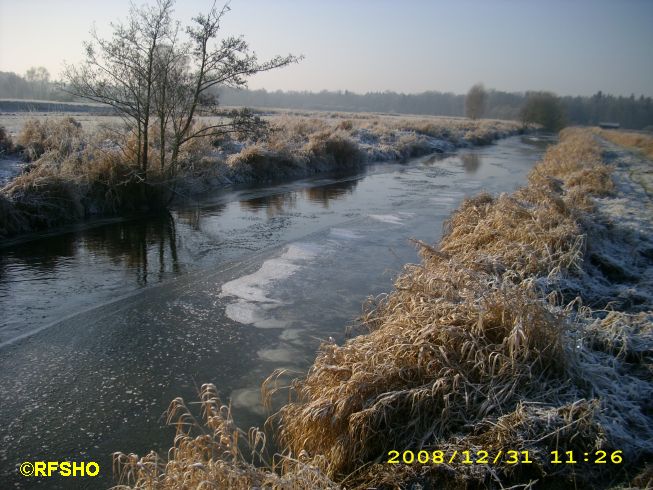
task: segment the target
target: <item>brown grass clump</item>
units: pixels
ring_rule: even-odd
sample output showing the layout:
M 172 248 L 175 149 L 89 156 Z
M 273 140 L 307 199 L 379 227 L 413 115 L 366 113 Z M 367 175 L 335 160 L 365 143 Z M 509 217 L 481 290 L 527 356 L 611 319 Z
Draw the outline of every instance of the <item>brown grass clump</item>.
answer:
M 649 134 L 623 131 L 609 130 L 598 130 L 598 134 L 616 144 L 627 147 L 633 148 L 641 152 L 650 159 L 653 159 L 653 136 Z
M 529 176 L 529 186 L 519 190 L 512 195 L 502 195 L 497 198 L 485 194 L 466 200 L 445 225 L 445 236 L 440 247 L 441 251 L 453 255 L 468 267 L 504 271 L 509 270 L 522 275 L 546 275 L 580 267 L 584 249 L 584 238 L 578 214 L 591 208 L 590 195 L 602 196 L 612 191 L 611 168 L 603 163 L 598 149 L 590 136 L 577 130 L 564 130 L 561 143 L 549 149 Z
M 256 144 L 246 147 L 238 153 L 228 157 L 227 164 L 234 173 L 245 177 L 250 180 L 259 181 L 267 181 L 281 179 L 292 175 L 293 171 L 306 163 L 298 156 L 292 156 L 284 151 L 276 152 L 270 150 L 261 144 Z
M 4 210 L 0 215 L 0 236 L 8 236 L 61 226 L 91 216 L 135 212 L 142 204 L 142 193 L 136 178 L 135 155 L 130 153 L 130 143 L 124 145 L 124 152 L 103 133 L 84 134 L 78 124 L 71 118 L 65 118 L 59 121 L 29 121 L 21 133 L 20 142 L 25 150 L 41 156 L 30 164 L 27 171 L 17 176 L 1 189 Z M 157 198 L 151 195 L 152 202 Z
M 608 473 L 614 478 L 620 468 L 577 469 L 569 465 L 554 467 L 549 462 L 550 450 L 622 450 L 635 462 L 653 451 L 650 442 L 653 428 L 644 408 L 650 385 L 642 375 L 648 369 L 628 367 L 634 377 L 625 379 L 613 365 L 626 358 L 630 362 L 651 346 L 650 335 L 623 314 L 596 321 L 590 311 L 577 309 L 578 300 L 562 309 L 555 287 L 558 280 L 582 272 L 588 223 L 592 223 L 592 197 L 612 192 L 611 168 L 603 163 L 591 133 L 569 129 L 531 173 L 528 186 L 509 196 L 482 195 L 466 201 L 450 220 L 438 249 L 419 242 L 423 263 L 409 267 L 397 281 L 394 292 L 373 302 L 360 323 L 369 333 L 355 337 L 342 346 L 324 344 L 307 376 L 292 383 L 291 400 L 271 419 L 288 454 L 304 453 L 327 462 L 326 474 L 350 488 L 407 487 L 413 483 L 465 489 L 471 484 L 490 487 L 513 483 L 527 484 L 538 479 L 546 484 L 592 486 Z M 533 465 L 418 465 L 384 465 L 390 450 L 484 450 L 495 454 L 500 450 L 528 450 L 535 456 Z M 278 371 L 267 380 L 264 390 L 268 397 L 274 392 Z M 607 331 L 610 324 L 617 333 L 613 336 L 594 333 Z
M 324 345 L 307 378 L 294 386 L 298 401 L 282 408 L 280 425 L 281 439 L 294 454 L 304 451 L 325 456 L 333 475 L 348 473 L 364 463 L 383 457 L 389 449 L 428 447 L 493 414 L 499 414 L 525 397 L 537 398 L 562 382 L 566 361 L 561 340 L 560 319 L 550 313 L 533 291 L 482 273 L 466 270 L 453 260 L 430 256 L 426 267 L 413 267 L 396 283 L 397 291 L 383 300 L 365 320 L 372 333 L 356 337 L 343 346 Z
M 24 158 L 28 161 L 33 161 L 37 159 L 46 152 L 51 151 L 58 152 L 61 156 L 69 155 L 75 148 L 79 147 L 82 134 L 81 124 L 71 117 L 66 117 L 59 120 L 47 120 L 43 121 L 36 119 L 30 119 L 25 122 L 17 137 L 16 142 L 22 149 Z
M 20 224 L 27 227 L 24 231 L 44 229 L 64 223 L 82 216 L 83 212 L 76 187 L 71 181 L 63 177 L 53 165 L 40 165 L 28 173 L 22 174 L 17 177 L 7 186 L 3 190 L 6 199 L 13 204 L 12 214 L 20 216 L 20 218 L 15 220 L 14 225 Z M 15 231 L 11 228 L 12 223 L 6 222 L 8 230 Z
M 227 159 L 227 164 L 230 170 L 241 179 L 258 181 L 265 180 L 275 180 L 341 168 L 351 168 L 363 163 L 364 157 L 356 143 L 347 131 L 328 126 L 324 119 L 284 118 L 272 125 L 272 131 L 265 139 L 246 146 L 238 153 L 230 155 Z
M 583 194 L 590 194 L 600 196 L 608 195 L 614 190 L 614 185 L 611 179 L 612 168 L 604 164 L 599 146 L 592 136 L 586 131 L 576 128 L 568 128 L 561 132 L 562 142 L 547 151 L 542 161 L 535 169 L 529 177 L 529 182 L 540 186 L 543 181 L 553 177 L 563 181 L 567 189 L 573 189 Z
M 339 131 L 334 132 L 326 131 L 322 131 L 311 135 L 308 142 L 304 148 L 311 156 L 312 159 L 324 160 L 338 167 L 352 167 L 362 163 L 363 158 L 357 146 L 346 133 Z

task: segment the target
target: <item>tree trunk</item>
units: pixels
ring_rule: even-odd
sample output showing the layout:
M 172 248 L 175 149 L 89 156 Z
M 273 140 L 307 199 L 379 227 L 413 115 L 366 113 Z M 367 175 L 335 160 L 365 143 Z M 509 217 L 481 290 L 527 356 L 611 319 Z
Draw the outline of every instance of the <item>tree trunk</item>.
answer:
M 161 132 L 160 139 L 160 165 L 161 173 L 163 176 L 165 165 L 165 159 L 166 143 L 165 138 L 166 140 L 165 133 L 165 121 L 161 115 L 160 118 L 160 134 Z
M 139 168 L 141 167 L 141 151 L 142 137 L 142 133 L 140 117 L 139 118 L 138 122 L 137 139 L 137 156 L 136 154 L 137 159 L 136 163 Z
M 143 141 L 142 164 L 142 176 L 145 183 L 147 182 L 148 162 L 148 149 L 149 143 L 148 138 L 149 118 L 149 114 L 146 114 L 144 122 Z
M 166 94 L 166 90 L 165 79 L 161 91 L 161 108 L 159 112 L 160 132 L 160 165 L 161 173 L 163 176 L 165 164 L 165 148 L 166 138 L 165 133 L 166 125 L 165 112 Z

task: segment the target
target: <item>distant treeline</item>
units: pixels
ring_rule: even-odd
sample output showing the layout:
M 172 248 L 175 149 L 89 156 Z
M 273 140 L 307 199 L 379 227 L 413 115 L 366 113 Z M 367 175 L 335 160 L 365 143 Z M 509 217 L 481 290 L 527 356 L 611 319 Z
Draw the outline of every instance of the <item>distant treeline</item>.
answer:
M 240 90 L 223 87 L 217 92 L 222 105 L 274 108 L 360 112 L 379 112 L 405 114 L 454 116 L 465 116 L 465 95 L 432 91 L 415 94 L 407 94 L 392 92 L 371 92 L 360 94 L 348 91 L 324 91 L 318 92 L 292 91 Z M 560 98 L 568 124 L 594 125 L 606 121 L 619 123 L 623 128 L 640 129 L 653 125 L 653 98 L 633 95 L 628 97 L 608 95 L 599 92 L 591 96 L 564 96 Z M 70 102 L 82 102 L 59 88 L 57 84 L 50 82 L 48 72 L 30 71 L 25 77 L 9 72 L 0 72 L 0 98 L 52 100 Z M 528 94 L 489 90 L 484 117 L 519 120 L 521 110 Z
M 259 107 L 270 107 L 296 109 L 365 112 L 377 112 L 453 116 L 464 116 L 465 95 L 432 91 L 415 94 L 404 94 L 393 92 L 374 92 L 359 94 L 347 91 L 333 91 L 311 92 L 251 90 L 239 91 L 227 88 L 220 88 L 220 101 L 225 105 Z M 599 92 L 592 96 L 565 96 L 560 98 L 569 124 L 595 125 L 603 121 L 617 122 L 624 128 L 640 129 L 653 125 L 653 101 L 652 97 L 620 96 L 616 97 Z M 519 119 L 521 110 L 528 94 L 506 92 L 490 90 L 487 95 L 487 103 L 484 117 L 502 119 Z
M 39 69 L 31 69 L 24 77 L 12 72 L 4 72 L 0 71 L 0 98 L 7 99 L 27 99 L 50 100 L 64 102 L 71 102 L 76 101 L 74 97 L 61 90 L 56 83 L 51 82 L 49 74 L 44 68 Z
M 87 101 L 71 102 L 62 101 L 50 98 L 49 100 L 17 99 L 19 100 L 0 98 L 0 112 L 61 112 L 92 113 L 102 115 L 109 115 L 114 114 L 113 108 L 105 105 L 87 103 Z

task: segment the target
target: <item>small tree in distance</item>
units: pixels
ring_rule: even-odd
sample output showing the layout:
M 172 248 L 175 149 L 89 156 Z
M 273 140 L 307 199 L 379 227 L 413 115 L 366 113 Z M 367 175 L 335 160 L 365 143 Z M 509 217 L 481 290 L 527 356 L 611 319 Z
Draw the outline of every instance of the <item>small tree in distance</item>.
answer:
M 541 125 L 546 131 L 557 132 L 565 126 L 565 116 L 564 109 L 560 100 L 556 95 L 550 92 L 527 92 L 525 102 L 521 110 L 521 119 L 525 124 L 532 123 Z
M 192 24 L 182 29 L 180 23 L 172 19 L 174 0 L 157 0 L 153 6 L 132 7 L 126 22 L 111 24 L 113 31 L 111 39 L 103 39 L 93 30 L 91 42 L 85 43 L 85 62 L 78 66 L 66 66 L 64 90 L 76 96 L 112 106 L 124 121 L 135 144 L 125 150 L 125 154 L 132 158 L 138 169 L 136 177 L 139 182 L 148 184 L 152 150 L 157 149 L 160 174 L 170 177 L 177 172 L 180 150 L 192 139 L 202 137 L 220 138 L 230 133 L 249 134 L 261 131 L 266 123 L 247 110 L 219 111 L 217 98 L 213 95 L 215 86 L 247 87 L 247 79 L 252 75 L 298 62 L 302 58 L 291 55 L 277 56 L 261 63 L 242 37 L 232 36 L 218 39 L 222 18 L 230 9 L 227 3 L 221 10 L 214 5 L 206 14 L 196 15 Z M 218 116 L 211 123 L 199 124 L 197 118 L 203 115 Z M 151 134 L 156 136 L 156 141 L 150 141 Z
M 482 117 L 486 108 L 487 94 L 483 85 L 479 83 L 472 86 L 468 92 L 465 99 L 465 112 L 466 116 L 472 119 L 478 119 Z
M 32 85 L 33 95 L 35 98 L 46 99 L 48 95 L 49 89 L 50 74 L 46 68 L 42 66 L 38 67 L 32 67 L 28 69 L 25 75 L 25 79 Z

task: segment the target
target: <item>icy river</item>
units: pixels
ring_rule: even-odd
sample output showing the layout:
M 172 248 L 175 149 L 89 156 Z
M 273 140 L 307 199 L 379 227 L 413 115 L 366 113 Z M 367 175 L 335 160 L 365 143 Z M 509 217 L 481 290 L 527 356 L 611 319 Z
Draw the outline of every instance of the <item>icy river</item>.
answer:
M 111 453 L 117 451 L 143 453 L 150 449 L 166 451 L 172 441 L 173 429 L 163 427 L 162 413 L 177 395 L 194 402 L 200 384 L 214 382 L 224 400 L 230 399 L 240 427 L 261 426 L 267 415 L 260 403 L 260 383 L 277 367 L 301 373 L 308 370 L 320 341 L 331 337 L 340 344 L 367 297 L 389 291 L 403 264 L 419 260 L 410 237 L 436 243 L 441 234 L 443 222 L 464 198 L 484 190 L 494 193 L 509 192 L 525 182 L 526 175 L 542 154 L 548 141 L 528 136 L 504 139 L 491 146 L 463 150 L 451 155 L 426 156 L 403 163 L 373 164 L 357 174 L 331 175 L 265 187 L 227 190 L 172 210 L 169 215 L 125 222 L 106 222 L 0 248 L 0 488 L 104 488 L 112 483 Z M 102 470 L 97 478 L 24 478 L 15 469 L 22 461 L 66 461 L 97 461 Z

